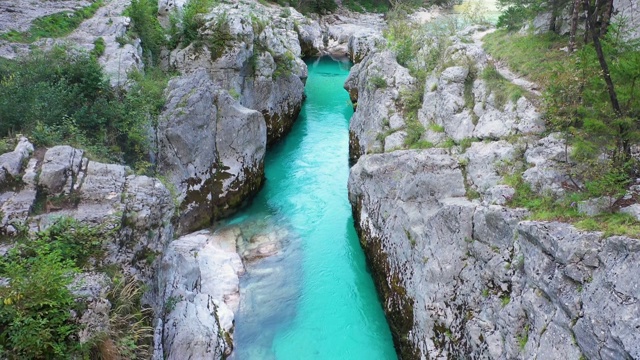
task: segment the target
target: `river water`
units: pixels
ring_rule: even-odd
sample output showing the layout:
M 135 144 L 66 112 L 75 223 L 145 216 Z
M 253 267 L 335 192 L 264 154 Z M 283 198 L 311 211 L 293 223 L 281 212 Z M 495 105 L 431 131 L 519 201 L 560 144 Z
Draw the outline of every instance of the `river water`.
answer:
M 348 166 L 348 124 L 353 111 L 343 84 L 348 74 L 349 64 L 336 62 L 328 58 L 308 60 L 309 75 L 305 90 L 307 97 L 299 117 L 290 134 L 280 143 L 269 150 L 265 162 L 266 184 L 250 207 L 229 221 L 228 225 L 239 225 L 245 235 L 270 232 L 282 239 L 282 250 L 276 255 L 248 264 L 246 273 L 241 279 L 240 309 L 236 315 L 234 360 L 302 359 L 357 360 L 397 359 L 386 320 L 355 231 L 347 192 Z

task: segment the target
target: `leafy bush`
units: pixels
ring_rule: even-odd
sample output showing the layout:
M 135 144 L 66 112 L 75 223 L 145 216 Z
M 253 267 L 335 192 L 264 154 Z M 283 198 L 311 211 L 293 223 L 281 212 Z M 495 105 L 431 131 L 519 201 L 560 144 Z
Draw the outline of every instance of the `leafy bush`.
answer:
M 160 59 L 160 54 L 163 47 L 167 42 L 164 30 L 160 24 L 157 17 L 158 10 L 157 5 L 157 1 L 151 0 L 132 0 L 130 6 L 125 10 L 125 15 L 130 17 L 132 22 L 131 29 L 134 35 L 141 39 L 141 44 L 147 61 L 147 65 L 154 65 L 158 63 Z
M 292 52 L 287 50 L 282 56 L 278 56 L 274 57 L 276 68 L 272 76 L 274 80 L 279 78 L 290 76 L 293 72 L 295 64 L 295 57 Z
M 102 56 L 104 54 L 106 47 L 106 45 L 103 37 L 98 37 L 94 42 L 94 47 L 91 52 L 91 55 L 98 57 Z
M 69 316 L 75 300 L 68 288 L 76 271 L 71 261 L 64 260 L 60 251 L 51 249 L 45 244 L 39 243 L 33 249 L 35 255 L 27 257 L 16 256 L 14 252 L 10 253 L 9 260 L 2 259 L 2 277 L 8 278 L 9 286 L 0 287 L 0 327 L 2 331 L 0 337 L 0 354 L 14 359 L 23 358 L 33 359 L 42 358 L 63 358 L 72 352 L 74 345 L 69 336 L 77 331 L 77 327 Z
M 34 20 L 29 30 L 25 32 L 20 32 L 16 30 L 12 30 L 4 34 L 0 35 L 0 39 L 16 42 L 30 43 L 35 41 L 40 38 L 56 38 L 66 36 L 74 30 L 85 20 L 92 17 L 95 13 L 103 4 L 103 0 L 98 0 L 90 5 L 82 8 L 73 12 L 66 11 L 45 16 Z
M 387 87 L 387 83 L 385 79 L 381 76 L 373 76 L 369 78 L 369 84 L 375 89 L 379 89 L 377 88 L 383 89 Z
M 342 2 L 343 6 L 352 11 L 364 13 L 365 12 L 378 13 L 383 13 L 387 12 L 390 8 L 390 3 L 386 0 L 347 0 Z
M 525 7 L 519 6 L 511 6 L 504 11 L 499 17 L 496 26 L 499 28 L 504 28 L 510 31 L 518 30 L 525 22 L 529 17 L 529 13 Z
M 160 111 L 164 103 L 162 92 L 169 76 L 158 70 L 149 69 L 145 75 L 137 74 L 131 76 L 138 82 L 127 92 L 121 92 L 109 85 L 95 57 L 62 48 L 55 48 L 48 52 L 33 52 L 31 56 L 14 62 L 0 62 L 0 138 L 17 131 L 31 136 L 36 145 L 51 146 L 65 142 L 87 149 L 91 155 L 108 161 L 125 162 L 133 165 L 146 159 L 149 152 L 148 132 L 154 118 Z
M 304 14 L 315 13 L 320 14 L 324 14 L 335 11 L 338 6 L 334 0 L 298 0 L 291 5 L 299 11 Z
M 69 317 L 76 304 L 69 287 L 79 268 L 86 265 L 90 257 L 96 257 L 100 252 L 104 235 L 101 229 L 90 228 L 70 218 L 61 218 L 47 229 L 32 236 L 23 234 L 14 248 L 4 257 L 0 259 L 0 277 L 8 279 L 8 285 L 0 287 L 0 354 L 12 359 L 25 358 L 31 359 L 46 358 L 64 359 L 77 350 L 77 344 L 70 336 L 78 331 L 77 324 Z

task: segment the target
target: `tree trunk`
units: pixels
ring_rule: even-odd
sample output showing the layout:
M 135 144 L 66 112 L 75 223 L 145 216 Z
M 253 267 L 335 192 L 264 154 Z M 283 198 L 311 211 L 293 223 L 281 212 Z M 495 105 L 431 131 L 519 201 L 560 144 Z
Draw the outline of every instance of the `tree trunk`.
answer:
M 599 38 L 598 31 L 595 27 L 594 20 L 595 11 L 591 13 L 587 11 L 587 21 L 596 52 L 603 74 L 613 109 L 617 116 L 622 116 L 622 112 L 619 104 L 613 83 L 611 79 L 609 69 L 602 48 Z M 583 0 L 583 6 L 589 9 L 589 5 L 588 0 Z
M 579 16 L 579 12 L 580 0 L 574 0 L 573 2 L 573 6 L 571 24 L 570 35 L 569 52 L 573 52 L 575 50 L 576 44 L 575 45 L 576 39 L 576 35 Z
M 609 68 L 603 53 L 602 46 L 600 42 L 598 29 L 595 26 L 595 18 L 597 14 L 597 5 L 592 12 L 587 9 L 587 22 L 594 46 L 610 98 L 610 101 L 616 117 L 621 118 L 623 115 L 617 96 L 614 85 L 611 78 Z M 619 124 L 618 135 L 618 148 L 623 155 L 623 160 L 626 161 L 630 156 L 630 147 L 629 140 L 626 138 L 628 130 L 625 126 Z M 589 10 L 589 0 L 583 0 L 583 6 Z
M 589 30 L 591 26 L 590 24 L 589 17 L 589 11 L 590 13 L 589 6 L 589 1 L 582 0 L 583 2 L 583 9 L 585 20 L 584 38 L 584 42 L 585 46 L 588 43 L 589 39 Z
M 601 19 L 599 31 L 599 36 L 602 37 L 605 35 L 608 29 L 610 22 L 612 14 L 613 8 L 613 0 L 606 0 L 603 6 L 604 8 L 601 14 Z
M 556 26 L 557 16 L 558 8 L 557 10 L 558 5 L 558 3 L 557 5 L 558 0 L 552 0 L 551 3 L 551 17 L 548 30 L 555 33 L 556 31 Z

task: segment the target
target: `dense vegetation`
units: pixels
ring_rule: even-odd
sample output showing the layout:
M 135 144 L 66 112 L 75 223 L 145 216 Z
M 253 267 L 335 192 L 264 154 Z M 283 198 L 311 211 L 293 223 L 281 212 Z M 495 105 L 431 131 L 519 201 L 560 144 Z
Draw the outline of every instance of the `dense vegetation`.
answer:
M 133 78 L 140 80 L 127 92 L 111 87 L 94 56 L 60 47 L 47 52 L 35 51 L 31 56 L 15 61 L 0 61 L 0 138 L 17 133 L 26 133 L 37 145 L 44 146 L 68 143 L 87 149 L 93 156 L 105 160 L 135 164 L 147 158 L 149 149 L 148 136 L 151 124 L 149 115 L 158 114 L 162 106 L 161 88 L 167 81 L 152 70 L 144 77 L 133 74 Z
M 8 285 L 0 287 L 0 356 L 9 359 L 53 359 L 84 358 L 105 358 L 105 351 L 112 351 L 111 358 L 133 358 L 137 355 L 147 355 L 150 329 L 146 324 L 150 321 L 140 309 L 140 288 L 135 281 L 127 280 L 117 273 L 112 274 L 113 288 L 109 295 L 112 306 L 109 316 L 108 332 L 99 333 L 86 344 L 80 345 L 76 337 L 81 328 L 77 318 L 73 316 L 73 312 L 81 312 L 86 305 L 87 299 L 75 296 L 72 291 L 81 284 L 74 282 L 80 271 L 100 268 L 103 254 L 103 245 L 113 234 L 115 230 L 106 231 L 106 227 L 92 228 L 68 218 L 60 218 L 46 230 L 29 235 L 27 229 L 23 229 L 14 246 L 5 257 L 0 258 L 0 277 L 6 279 Z

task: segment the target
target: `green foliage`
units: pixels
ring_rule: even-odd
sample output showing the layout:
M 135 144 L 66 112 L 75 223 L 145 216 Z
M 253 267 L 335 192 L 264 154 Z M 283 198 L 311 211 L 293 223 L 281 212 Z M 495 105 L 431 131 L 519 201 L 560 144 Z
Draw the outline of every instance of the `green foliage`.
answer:
M 631 215 L 623 213 L 605 213 L 592 218 L 585 218 L 575 222 L 575 226 L 580 229 L 590 231 L 602 231 L 604 236 L 621 235 L 636 238 L 640 237 L 640 222 L 638 222 L 636 218 Z
M 567 8 L 572 0 L 497 0 L 498 6 L 504 10 L 498 20 L 497 27 L 501 28 L 505 28 L 511 31 L 521 28 L 527 21 L 532 20 L 539 14 L 546 13 L 551 13 L 555 16 L 559 16 L 563 10 Z
M 103 37 L 98 37 L 94 42 L 94 47 L 91 52 L 91 55 L 97 58 L 103 55 L 105 51 L 106 47 L 106 45 Z
M 428 129 L 434 132 L 440 133 L 443 133 L 445 130 L 444 126 L 433 123 L 430 123 Z
M 0 337 L 0 353 L 11 358 L 45 358 L 64 359 L 77 350 L 75 342 L 70 336 L 78 331 L 77 325 L 70 317 L 70 312 L 76 305 L 69 287 L 79 267 L 84 266 L 90 258 L 99 254 L 104 236 L 100 229 L 90 228 L 68 218 L 61 218 L 47 229 L 32 236 L 23 235 L 5 257 L 0 260 L 0 276 L 8 279 L 8 285 L 0 288 L 0 327 L 3 331 Z
M 350 10 L 355 12 L 366 13 L 386 13 L 390 8 L 390 3 L 386 0 L 346 0 L 342 2 L 343 6 Z
M 145 289 L 140 282 L 131 277 L 127 277 L 117 274 L 113 280 L 113 289 L 106 295 L 112 306 L 109 315 L 109 328 L 107 333 L 99 334 L 94 341 L 94 345 L 91 351 L 95 358 L 106 358 L 100 356 L 117 354 L 120 359 L 150 359 L 152 346 L 153 332 L 151 325 L 152 312 L 150 308 L 143 308 L 141 301 Z
M 478 24 L 488 24 L 487 16 L 488 10 L 483 1 L 477 0 L 467 0 L 461 4 L 454 7 L 457 12 L 461 15 L 463 19 L 466 23 L 471 25 Z
M 381 76 L 377 75 L 369 78 L 369 84 L 372 88 L 377 89 L 383 89 L 387 87 L 387 83 L 385 79 Z
M 181 11 L 177 11 L 172 14 L 173 20 L 171 21 L 181 23 L 181 29 L 172 34 L 173 38 L 172 41 L 175 45 L 180 44 L 185 47 L 194 42 L 202 40 L 199 30 L 205 23 L 204 16 L 213 6 L 217 4 L 217 0 L 188 0 Z
M 511 6 L 504 11 L 499 17 L 496 26 L 499 28 L 504 28 L 510 31 L 514 31 L 519 29 L 525 22 L 529 17 L 529 11 L 525 8 L 521 6 Z
M 489 63 L 482 72 L 482 78 L 485 82 L 490 92 L 494 95 L 495 105 L 499 108 L 503 108 L 508 101 L 515 103 L 520 97 L 524 95 L 524 91 L 520 88 L 504 78 L 497 70 L 493 63 Z
M 38 146 L 51 146 L 66 142 L 85 149 L 93 156 L 105 160 L 135 164 L 147 158 L 149 150 L 148 130 L 151 125 L 151 115 L 158 114 L 164 103 L 162 92 L 167 81 L 167 74 L 151 69 L 143 76 L 134 74 L 132 78 L 139 81 L 127 92 L 121 92 L 117 89 L 113 89 L 105 79 L 103 72 L 95 57 L 62 48 L 55 48 L 48 52 L 35 51 L 29 57 L 13 62 L 0 62 L 0 137 L 17 132 L 27 134 Z
M 508 305 L 511 301 L 511 300 L 510 296 L 506 295 L 505 295 L 500 298 L 501 299 L 501 303 L 502 307 L 504 307 Z
M 74 30 L 85 20 L 92 17 L 95 13 L 103 4 L 103 0 L 97 0 L 90 5 L 72 12 L 68 11 L 48 15 L 34 20 L 29 30 L 25 32 L 20 32 L 16 30 L 11 30 L 8 32 L 0 35 L 0 39 L 15 42 L 30 43 L 42 38 L 56 38 L 66 36 Z
M 160 59 L 160 54 L 163 47 L 167 42 L 164 30 L 160 24 L 157 17 L 158 10 L 157 5 L 157 1 L 153 0 L 132 0 L 130 6 L 125 10 L 125 15 L 131 18 L 132 23 L 130 32 L 141 40 L 141 45 L 148 65 L 154 65 L 158 63 Z
M 291 5 L 302 13 L 305 14 L 313 13 L 322 14 L 326 14 L 332 12 L 336 10 L 338 6 L 334 0 L 299 0 Z M 280 3 L 280 1 L 277 2 Z
M 228 29 L 227 18 L 227 13 L 223 12 L 217 16 L 214 22 L 211 32 L 207 37 L 196 42 L 197 45 L 201 40 L 207 45 L 211 53 L 212 60 L 214 60 L 222 55 L 227 47 L 227 43 L 231 40 L 231 36 Z
M 636 171 L 638 165 L 629 161 L 628 149 L 640 141 L 640 131 L 638 127 L 640 115 L 640 90 L 637 84 L 640 79 L 640 43 L 636 41 L 625 41 L 619 25 L 613 24 L 601 40 L 622 112 L 622 116 L 613 111 L 595 50 L 592 45 L 583 46 L 573 53 L 568 53 L 559 49 L 567 45 L 568 39 L 551 34 L 537 35 L 521 35 L 498 31 L 485 37 L 486 47 L 493 57 L 507 63 L 510 68 L 538 83 L 545 89 L 543 96 L 543 107 L 552 128 L 563 133 L 573 149 L 571 157 L 582 165 L 571 170 L 573 175 L 586 185 L 579 190 L 590 196 L 619 196 L 628 183 L 628 175 Z
M 526 324 L 522 332 L 517 337 L 519 348 L 521 351 L 525 348 L 528 341 L 529 333 L 530 329 L 530 325 Z
M 70 310 L 74 304 L 73 296 L 67 287 L 72 281 L 75 270 L 71 261 L 64 260 L 60 252 L 49 249 L 45 244 L 40 244 L 33 248 L 34 255 L 29 257 L 13 256 L 2 260 L 2 277 L 8 278 L 9 286 L 0 287 L 0 327 L 3 331 L 0 337 L 0 348 L 4 350 L 2 355 L 16 359 L 21 358 L 61 358 L 70 353 L 74 346 L 68 337 L 78 330 L 70 317 Z
M 274 80 L 283 77 L 287 77 L 293 74 L 295 66 L 295 56 L 291 51 L 287 50 L 283 55 L 279 56 L 274 56 L 275 64 L 276 64 L 276 68 L 272 76 Z

